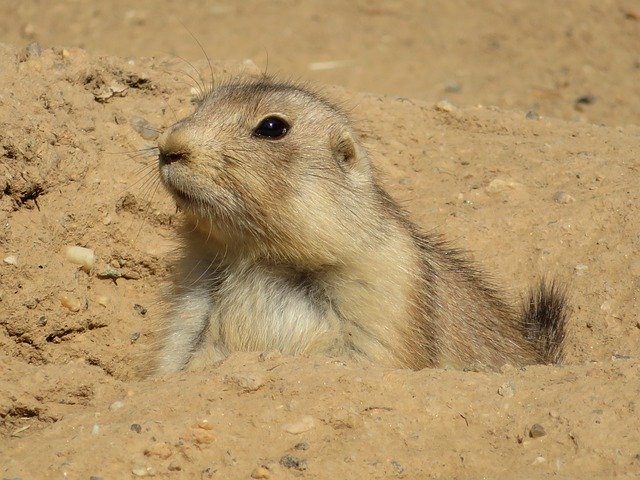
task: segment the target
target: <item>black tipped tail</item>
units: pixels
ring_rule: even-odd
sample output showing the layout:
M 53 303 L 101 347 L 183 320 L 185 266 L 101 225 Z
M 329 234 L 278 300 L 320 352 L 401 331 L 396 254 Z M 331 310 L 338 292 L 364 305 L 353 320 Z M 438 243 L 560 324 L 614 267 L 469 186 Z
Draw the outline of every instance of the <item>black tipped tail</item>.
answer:
M 554 282 L 548 283 L 542 280 L 537 289 L 532 291 L 527 302 L 525 302 L 523 310 L 523 318 L 525 334 L 528 340 L 533 344 L 540 354 L 542 363 L 558 363 L 562 361 L 567 318 L 568 318 L 568 308 L 565 289 Z

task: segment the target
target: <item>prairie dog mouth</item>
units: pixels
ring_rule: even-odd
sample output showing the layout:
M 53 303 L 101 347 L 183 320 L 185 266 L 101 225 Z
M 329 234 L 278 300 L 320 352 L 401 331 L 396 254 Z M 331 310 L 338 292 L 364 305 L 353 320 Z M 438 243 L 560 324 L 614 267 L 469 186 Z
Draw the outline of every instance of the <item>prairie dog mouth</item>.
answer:
M 211 220 L 214 218 L 221 220 L 228 212 L 226 198 L 223 191 L 215 186 L 204 186 L 195 184 L 188 175 L 189 174 L 182 171 L 176 171 L 167 165 L 160 167 L 160 174 L 161 180 L 164 186 L 176 203 L 179 209 L 193 217 L 202 220 Z
M 180 187 L 180 182 L 177 183 L 174 172 L 169 172 L 166 166 L 161 166 L 160 171 L 160 178 L 162 183 L 166 189 L 176 201 L 180 207 L 185 207 L 190 205 L 196 200 L 192 194 L 188 193 Z
M 180 207 L 189 206 L 194 200 L 191 196 L 171 186 L 169 189 L 170 194 L 172 195 Z

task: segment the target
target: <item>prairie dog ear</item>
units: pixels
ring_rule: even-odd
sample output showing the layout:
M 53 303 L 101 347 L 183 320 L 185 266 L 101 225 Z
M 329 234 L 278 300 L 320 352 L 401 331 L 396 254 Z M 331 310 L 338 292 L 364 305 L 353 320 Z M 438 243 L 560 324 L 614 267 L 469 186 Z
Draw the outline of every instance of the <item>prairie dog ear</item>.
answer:
M 353 166 L 357 162 L 359 153 L 360 153 L 357 145 L 350 132 L 346 129 L 342 129 L 338 132 L 334 132 L 331 136 L 331 147 L 333 156 L 338 165 L 341 169 L 346 170 Z

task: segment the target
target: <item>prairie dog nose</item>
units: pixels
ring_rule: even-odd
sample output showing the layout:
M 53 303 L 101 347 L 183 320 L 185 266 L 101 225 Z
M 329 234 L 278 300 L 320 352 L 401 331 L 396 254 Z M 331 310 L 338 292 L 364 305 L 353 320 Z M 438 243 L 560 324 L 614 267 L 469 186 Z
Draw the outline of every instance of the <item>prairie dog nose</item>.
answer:
M 191 151 L 188 145 L 192 142 L 191 137 L 185 128 L 177 127 L 173 127 L 163 134 L 158 140 L 159 156 L 159 161 L 161 165 L 166 165 L 178 161 L 184 161 L 189 158 Z

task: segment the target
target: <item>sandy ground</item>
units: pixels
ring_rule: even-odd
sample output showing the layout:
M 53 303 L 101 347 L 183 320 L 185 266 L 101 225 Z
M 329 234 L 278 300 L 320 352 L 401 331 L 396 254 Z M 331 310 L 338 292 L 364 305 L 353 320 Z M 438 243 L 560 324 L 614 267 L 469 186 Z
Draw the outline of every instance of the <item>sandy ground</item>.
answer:
M 128 2 L 0 2 L 0 159 L 0 478 L 126 478 L 144 476 L 180 478 L 640 478 L 640 356 L 640 257 L 640 158 L 640 4 L 629 1 L 577 1 L 562 9 L 554 2 L 371 1 L 363 2 L 154 2 L 143 0 L 130 7 Z M 179 214 L 155 177 L 154 129 L 164 129 L 193 109 L 195 78 L 218 79 L 254 68 L 246 59 L 275 74 L 312 81 L 331 96 L 350 105 L 387 186 L 423 228 L 444 233 L 454 244 L 468 249 L 515 299 L 540 275 L 556 276 L 570 286 L 572 310 L 565 366 L 508 367 L 497 373 L 387 370 L 342 359 L 284 357 L 275 352 L 238 354 L 204 372 L 141 380 L 139 373 L 162 309 L 159 302 Z M 68 244 L 90 247 L 98 257 L 89 273 L 68 261 L 63 251 Z M 211 71 L 197 43 L 187 29 L 200 41 L 211 60 Z

